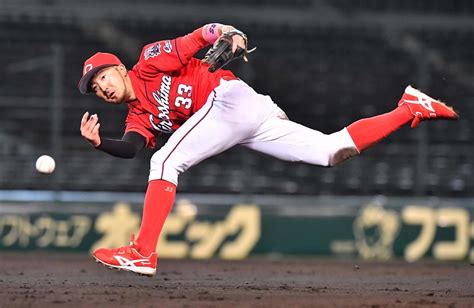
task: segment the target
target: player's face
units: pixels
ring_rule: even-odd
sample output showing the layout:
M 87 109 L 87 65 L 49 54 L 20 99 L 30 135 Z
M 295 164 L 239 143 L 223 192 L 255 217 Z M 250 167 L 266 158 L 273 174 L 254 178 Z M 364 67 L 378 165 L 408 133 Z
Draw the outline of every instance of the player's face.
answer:
M 127 74 L 126 68 L 122 66 L 112 66 L 103 69 L 98 72 L 91 81 L 91 87 L 94 92 L 99 98 L 103 99 L 106 103 L 118 104 L 126 102 L 127 94 L 127 87 L 125 81 L 125 77 Z

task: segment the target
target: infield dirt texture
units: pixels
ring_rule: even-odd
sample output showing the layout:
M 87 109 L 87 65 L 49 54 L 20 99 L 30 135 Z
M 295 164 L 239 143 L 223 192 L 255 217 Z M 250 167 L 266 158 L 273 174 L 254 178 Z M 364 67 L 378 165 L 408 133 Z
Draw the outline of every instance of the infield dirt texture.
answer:
M 0 307 L 336 307 L 474 307 L 474 268 L 466 263 L 450 263 L 428 262 L 409 264 L 403 262 L 375 263 L 310 258 L 274 259 L 252 259 L 236 262 L 215 260 L 207 261 L 179 260 L 159 260 L 158 273 L 153 278 L 143 277 L 130 273 L 111 270 L 95 262 L 85 254 L 31 253 L 0 253 Z

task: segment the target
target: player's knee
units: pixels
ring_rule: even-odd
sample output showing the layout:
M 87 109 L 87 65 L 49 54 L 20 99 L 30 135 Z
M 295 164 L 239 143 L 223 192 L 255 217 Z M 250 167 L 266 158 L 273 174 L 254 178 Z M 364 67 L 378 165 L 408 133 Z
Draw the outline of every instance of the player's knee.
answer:
M 329 135 L 327 135 L 327 144 L 328 156 L 327 167 L 331 167 L 335 166 L 359 153 L 356 148 L 351 139 L 347 139 L 347 134 L 345 130 L 340 131 Z
M 347 147 L 348 148 L 343 148 L 337 149 L 329 155 L 328 163 L 327 167 L 331 167 L 335 166 L 344 161 L 358 154 L 357 150 L 355 148 Z

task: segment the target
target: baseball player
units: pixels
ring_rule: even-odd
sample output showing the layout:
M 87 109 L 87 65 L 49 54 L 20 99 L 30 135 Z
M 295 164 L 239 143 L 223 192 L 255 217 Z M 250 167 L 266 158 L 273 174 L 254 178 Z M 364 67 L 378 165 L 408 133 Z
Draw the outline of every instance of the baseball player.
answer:
M 246 35 L 232 26 L 211 23 L 177 39 L 158 41 L 144 46 L 137 63 L 129 71 L 114 54 L 98 52 L 84 62 L 83 75 L 78 84 L 81 93 L 93 93 L 109 104 L 127 104 L 128 108 L 125 131 L 121 141 L 100 136 L 100 125 L 98 116 L 85 113 L 82 119 L 80 128 L 82 136 L 97 149 L 117 157 L 132 158 L 144 147 L 154 148 L 156 137 L 162 134 L 172 134 L 167 143 L 151 156 L 149 182 L 145 196 L 142 220 L 138 238 L 132 237 L 130 245 L 113 249 L 102 248 L 95 251 L 92 256 L 99 262 L 109 267 L 151 276 L 156 273 L 157 263 L 156 245 L 163 225 L 173 205 L 179 174 L 205 159 L 238 145 L 271 155 L 279 159 L 330 167 L 360 153 L 409 122 L 414 129 L 420 121 L 442 119 L 456 120 L 458 116 L 450 107 L 409 86 L 405 90 L 396 108 L 388 113 L 360 120 L 332 134 L 324 134 L 291 121 L 269 96 L 259 94 L 228 70 L 220 69 L 223 65 L 236 58 L 248 56 Z M 195 53 L 209 45 L 213 46 L 202 61 L 192 57 Z

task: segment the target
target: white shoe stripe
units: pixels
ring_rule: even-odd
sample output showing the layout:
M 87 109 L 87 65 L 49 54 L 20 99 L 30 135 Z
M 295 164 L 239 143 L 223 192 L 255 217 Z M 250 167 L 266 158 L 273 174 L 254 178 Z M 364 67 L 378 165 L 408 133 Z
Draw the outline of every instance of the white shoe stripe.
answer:
M 114 258 L 118 261 L 121 266 L 135 266 L 136 263 L 141 262 L 145 264 L 145 265 L 150 264 L 151 264 L 148 259 L 144 259 L 130 260 L 124 257 L 114 255 Z
M 427 95 L 416 89 L 410 86 L 409 86 L 405 89 L 405 93 L 417 97 L 417 100 L 404 100 L 405 102 L 413 104 L 417 104 L 421 105 L 426 109 L 432 112 L 436 112 L 432 106 L 432 101 L 436 101 L 435 100 Z

